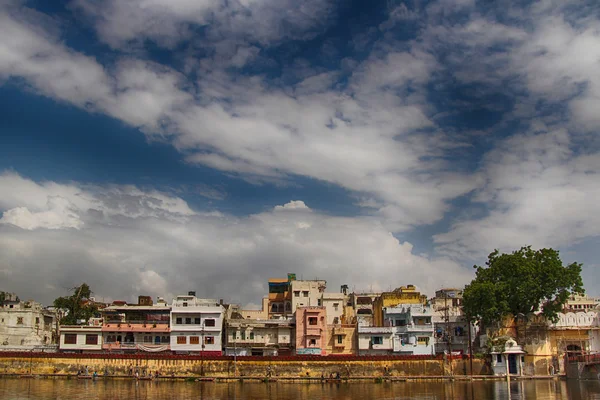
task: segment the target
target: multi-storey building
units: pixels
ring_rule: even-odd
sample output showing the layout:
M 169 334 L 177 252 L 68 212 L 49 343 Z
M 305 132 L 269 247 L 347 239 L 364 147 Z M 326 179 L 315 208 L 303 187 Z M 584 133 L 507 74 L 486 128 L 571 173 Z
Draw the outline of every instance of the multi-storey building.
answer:
M 390 292 L 383 292 L 380 296 L 376 298 L 373 304 L 373 314 L 374 326 L 383 326 L 384 308 L 390 307 L 394 307 L 401 304 L 403 305 L 412 304 L 427 304 L 427 297 L 416 290 L 415 285 L 408 285 L 406 286 L 402 286 Z
M 394 327 L 384 327 L 362 326 L 358 325 L 358 355 L 387 355 L 392 354 L 394 347 Z
M 293 321 L 289 319 L 278 320 L 280 319 L 261 320 L 255 319 L 229 319 L 226 323 L 226 334 L 225 355 L 250 356 L 266 356 L 291 355 L 294 341 L 293 332 Z
M 160 351 L 170 351 L 170 329 L 169 325 L 171 308 L 161 297 L 156 304 L 147 301 L 147 297 L 141 295 L 141 304 L 129 305 L 121 301 L 117 301 L 102 310 L 103 323 L 102 330 L 102 346 L 104 350 L 115 352 Z
M 350 296 L 350 302 L 353 308 L 356 315 L 358 326 L 374 326 L 374 320 L 373 315 L 374 311 L 374 307 L 373 307 L 375 300 L 381 296 L 381 293 L 371 293 L 352 293 Z
M 269 319 L 278 318 L 292 318 L 297 307 L 319 306 L 321 302 L 321 297 L 326 287 L 326 281 L 322 280 L 296 280 L 295 274 L 288 274 L 288 279 L 283 279 L 273 278 L 268 280 L 269 290 L 268 300 L 269 304 L 268 311 Z
M 60 334 L 59 349 L 64 352 L 78 352 L 95 353 L 102 352 L 103 339 L 102 332 L 102 318 L 90 318 L 87 325 L 60 325 L 59 330 Z
M 296 354 L 304 354 L 325 355 L 327 343 L 327 330 L 326 311 L 325 307 L 319 306 L 299 307 L 296 311 L 295 315 L 296 327 Z
M 377 329 L 370 327 L 358 326 L 359 342 L 359 350 L 361 354 L 391 354 L 430 355 L 435 353 L 434 333 L 431 308 L 422 304 L 402 304 L 394 307 L 387 307 L 383 309 L 383 327 L 388 329 Z
M 0 305 L 0 349 L 4 348 L 23 349 L 31 349 L 37 346 L 50 345 L 57 342 L 57 321 L 55 313 L 47 309 L 43 308 L 41 304 L 34 301 L 22 301 L 13 293 L 4 293 L 4 299 Z
M 292 308 L 290 286 L 290 279 L 292 278 L 289 273 L 287 279 L 272 278 L 268 280 L 268 286 L 269 290 L 268 297 L 268 319 L 284 319 L 291 318 L 293 314 Z
M 469 329 L 471 329 L 471 338 L 475 338 L 475 330 L 474 326 L 468 323 L 462 311 L 462 289 L 450 288 L 445 288 L 437 291 L 435 296 L 428 301 L 433 310 L 433 319 L 435 334 L 435 346 L 436 352 L 440 353 L 444 352 L 468 354 L 469 348 Z
M 564 306 L 563 312 L 576 312 L 596 310 L 598 307 L 598 299 L 590 297 L 583 295 L 573 294 L 567 301 Z
M 170 347 L 173 352 L 200 353 L 208 355 L 222 355 L 222 333 L 225 309 L 221 303 L 215 300 L 205 299 L 200 299 L 195 296 L 195 292 L 189 292 L 188 295 L 181 295 L 176 297 L 172 302 L 170 319 L 171 323 L 170 338 Z

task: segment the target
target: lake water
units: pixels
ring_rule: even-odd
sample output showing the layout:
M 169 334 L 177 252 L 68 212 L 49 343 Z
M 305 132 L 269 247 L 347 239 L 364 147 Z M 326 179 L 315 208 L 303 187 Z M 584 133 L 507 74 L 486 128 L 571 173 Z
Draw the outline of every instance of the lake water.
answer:
M 505 382 L 497 381 L 475 382 L 405 382 L 383 383 L 319 383 L 305 384 L 283 383 L 227 383 L 164 381 L 159 382 L 120 380 L 106 380 L 90 381 L 58 379 L 24 379 L 0 378 L 0 399 L 5 400 L 44 399 L 80 399 L 90 400 L 143 399 L 147 400 L 170 399 L 193 399 L 216 400 L 232 399 L 245 400 L 272 399 L 311 400 L 315 399 L 340 400 L 358 399 L 363 400 L 454 399 L 458 400 L 517 399 L 543 400 L 548 399 L 568 399 L 577 400 L 600 399 L 600 381 L 511 381 L 510 386 Z

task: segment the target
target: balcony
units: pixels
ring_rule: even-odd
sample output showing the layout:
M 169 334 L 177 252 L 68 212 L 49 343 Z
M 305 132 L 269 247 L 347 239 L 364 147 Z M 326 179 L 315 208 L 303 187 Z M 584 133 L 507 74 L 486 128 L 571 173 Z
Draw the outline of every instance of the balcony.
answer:
M 101 346 L 103 350 L 114 351 L 139 351 L 137 350 L 146 351 L 166 351 L 170 350 L 170 343 L 164 343 L 158 344 L 139 342 L 132 343 L 105 343 Z
M 101 330 L 104 332 L 135 332 L 146 333 L 168 333 L 170 330 L 168 323 L 156 323 L 152 322 L 140 323 L 125 322 L 123 323 L 107 323 L 102 326 Z

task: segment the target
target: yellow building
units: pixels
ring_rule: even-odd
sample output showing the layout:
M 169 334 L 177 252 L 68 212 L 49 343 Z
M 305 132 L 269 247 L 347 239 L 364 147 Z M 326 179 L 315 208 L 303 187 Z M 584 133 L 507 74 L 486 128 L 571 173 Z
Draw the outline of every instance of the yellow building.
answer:
M 336 325 L 327 325 L 328 333 L 327 335 L 328 339 L 325 350 L 327 355 L 353 355 L 357 354 L 357 345 L 358 343 L 356 335 L 356 325 L 344 325 L 340 324 Z
M 383 308 L 397 306 L 401 304 L 427 304 L 427 296 L 417 291 L 415 285 L 408 285 L 406 286 L 402 286 L 390 292 L 384 292 L 377 298 L 375 300 L 373 304 L 373 312 L 374 326 L 383 326 Z

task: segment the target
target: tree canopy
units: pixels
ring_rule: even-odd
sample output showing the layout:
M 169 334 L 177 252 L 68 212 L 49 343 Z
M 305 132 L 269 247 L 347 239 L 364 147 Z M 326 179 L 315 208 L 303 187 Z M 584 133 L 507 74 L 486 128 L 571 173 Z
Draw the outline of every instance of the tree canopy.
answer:
M 465 287 L 463 294 L 463 311 L 469 320 L 481 322 L 485 325 L 492 324 L 509 315 L 526 315 L 532 312 L 540 311 L 549 320 L 556 321 L 566 302 L 572 294 L 584 294 L 583 282 L 581 276 L 581 264 L 574 262 L 566 266 L 562 264 L 558 251 L 551 249 L 533 250 L 530 245 L 508 254 L 500 254 L 497 249 L 489 255 L 485 267 L 475 265 L 476 273 L 475 279 Z
M 66 311 L 64 316 L 61 318 L 60 323 L 64 325 L 76 325 L 78 321 L 83 320 L 87 322 L 91 317 L 98 316 L 98 309 L 96 305 L 89 301 L 92 294 L 90 287 L 86 283 L 82 283 L 81 285 L 71 289 L 73 295 L 58 298 L 54 300 L 54 307 L 61 309 Z

